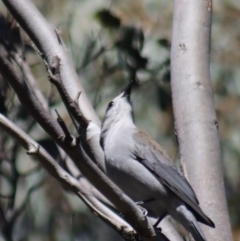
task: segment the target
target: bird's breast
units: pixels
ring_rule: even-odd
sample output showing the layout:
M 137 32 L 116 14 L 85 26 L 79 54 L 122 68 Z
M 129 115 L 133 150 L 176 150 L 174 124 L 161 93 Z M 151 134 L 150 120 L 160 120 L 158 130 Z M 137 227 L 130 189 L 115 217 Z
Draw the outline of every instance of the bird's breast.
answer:
M 163 185 L 141 164 L 132 157 L 130 153 L 126 155 L 119 153 L 116 151 L 111 155 L 105 155 L 106 166 L 106 170 L 107 174 L 112 181 L 117 185 L 129 196 L 134 200 L 137 201 L 147 200 L 148 199 L 159 196 L 167 196 L 167 191 Z
M 148 205 L 148 211 L 153 214 L 160 214 L 164 208 L 165 204 L 168 203 L 168 191 L 142 164 L 136 160 L 133 154 L 134 143 L 131 137 L 131 133 L 125 131 L 120 133 L 112 132 L 105 137 L 104 151 L 105 157 L 106 173 L 109 178 L 130 197 L 135 201 L 143 201 L 155 198 L 156 201 Z

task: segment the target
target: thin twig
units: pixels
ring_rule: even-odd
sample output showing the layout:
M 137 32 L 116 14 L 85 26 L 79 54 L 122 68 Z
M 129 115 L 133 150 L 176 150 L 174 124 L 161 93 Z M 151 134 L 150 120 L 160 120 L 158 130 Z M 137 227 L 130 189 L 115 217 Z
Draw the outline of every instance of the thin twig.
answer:
M 65 135 L 65 140 L 67 143 L 71 143 L 73 140 L 73 138 L 70 133 L 68 129 L 66 124 L 59 114 L 56 108 L 55 111 L 58 117 L 57 116 L 57 120 L 59 124 Z
M 48 110 L 48 104 L 44 97 L 42 93 L 39 89 L 36 83 L 36 81 L 33 75 L 29 66 L 17 52 L 10 52 L 11 56 L 18 65 L 22 71 L 24 76 L 28 82 L 31 87 L 32 90 L 36 97 L 42 104 L 45 109 Z
M 84 68 L 90 63 L 95 60 L 99 57 L 104 53 L 107 51 L 105 47 L 101 47 L 94 55 L 88 58 L 87 57 L 85 61 L 84 59 L 84 62 L 77 68 L 77 72 L 79 72 Z
M 1 206 L 0 207 L 0 215 L 1 225 L 2 225 L 6 226 L 7 224 L 7 220 L 3 210 Z
M 42 180 L 32 186 L 28 191 L 26 196 L 24 200 L 18 209 L 14 210 L 13 216 L 12 217 L 11 222 L 14 223 L 19 216 L 20 215 L 21 215 L 26 208 L 29 202 L 29 200 L 31 196 L 31 194 L 43 185 L 44 181 L 45 180 Z
M 50 113 L 45 110 L 42 105 L 38 100 L 33 94 L 26 84 L 24 79 L 20 73 L 14 68 L 7 58 L 7 54 L 4 48 L 0 45 L 0 70 L 2 75 L 11 86 L 14 90 L 23 106 L 28 110 L 31 115 L 42 127 L 52 138 L 59 141 L 63 140 L 64 134 L 58 124 L 53 118 Z
M 72 100 L 61 80 L 60 67 L 60 58 L 56 55 L 53 60 L 53 62 L 51 66 L 47 66 L 49 74 L 50 80 L 57 88 L 62 99 L 65 105 L 68 110 L 70 115 L 73 115 L 74 118 L 78 123 L 81 127 L 85 127 L 86 128 L 88 126 L 89 122 L 84 116 L 80 109 L 78 104 L 78 100 L 80 97 L 81 92 L 80 91 L 77 95 L 76 100 Z
M 11 183 L 12 182 L 12 178 L 11 177 L 8 173 L 4 172 L 1 170 L 0 171 L 0 175 L 6 179 L 7 181 Z
M 12 199 L 13 198 L 13 194 L 1 194 L 0 192 L 0 198 L 7 199 Z
M 91 210 L 95 213 L 102 219 L 115 228 L 118 232 L 128 233 L 134 230 L 121 218 L 106 207 L 100 202 L 86 189 L 84 185 L 81 185 L 79 181 L 74 178 L 61 168 L 57 162 L 37 143 L 28 136 L 28 135 L 2 115 L 0 113 L 0 126 L 10 135 L 14 138 L 26 149 L 28 154 L 33 155 L 38 159 L 46 170 L 56 179 L 74 193 L 82 199 Z

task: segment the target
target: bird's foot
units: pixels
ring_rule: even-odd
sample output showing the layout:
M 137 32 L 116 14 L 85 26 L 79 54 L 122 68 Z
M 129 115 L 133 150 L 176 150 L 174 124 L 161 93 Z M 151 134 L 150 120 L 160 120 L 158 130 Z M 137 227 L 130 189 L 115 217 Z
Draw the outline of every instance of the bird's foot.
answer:
M 155 224 L 152 226 L 156 229 L 159 229 L 160 227 L 159 228 L 157 227 L 162 220 L 167 214 L 168 213 L 164 213 L 163 215 L 159 217 Z
M 138 206 L 142 211 L 144 216 L 147 216 L 148 212 L 146 209 L 141 206 L 137 204 Z

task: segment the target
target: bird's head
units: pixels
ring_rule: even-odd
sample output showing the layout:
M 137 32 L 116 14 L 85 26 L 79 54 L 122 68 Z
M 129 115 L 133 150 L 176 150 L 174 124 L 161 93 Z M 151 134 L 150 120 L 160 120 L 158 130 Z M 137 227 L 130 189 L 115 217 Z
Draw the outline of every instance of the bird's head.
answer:
M 129 122 L 129 121 L 133 122 L 133 112 L 131 100 L 130 96 L 131 94 L 131 90 L 133 83 L 134 82 L 130 82 L 124 90 L 108 104 L 103 121 L 103 126 L 107 121 L 110 125 L 110 123 L 114 123 L 120 121 L 124 123 L 125 122 Z

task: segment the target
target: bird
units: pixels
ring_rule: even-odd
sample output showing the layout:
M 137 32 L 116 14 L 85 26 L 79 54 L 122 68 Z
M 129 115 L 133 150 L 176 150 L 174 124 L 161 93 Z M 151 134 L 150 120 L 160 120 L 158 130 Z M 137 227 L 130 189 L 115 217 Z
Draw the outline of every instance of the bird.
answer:
M 101 125 L 100 144 L 103 150 L 104 154 L 106 169 L 106 175 L 126 194 L 134 201 L 147 211 L 147 216 L 155 218 L 159 218 L 156 227 L 163 218 L 169 215 L 183 226 L 193 237 L 197 241 L 206 241 L 205 235 L 201 229 L 198 222 L 202 223 L 210 227 L 214 228 L 215 224 L 201 209 L 196 195 L 193 189 L 187 180 L 175 166 L 160 145 L 147 134 L 136 127 L 134 120 L 133 108 L 130 95 L 133 83 L 132 80 L 122 92 L 111 101 L 108 105 Z

